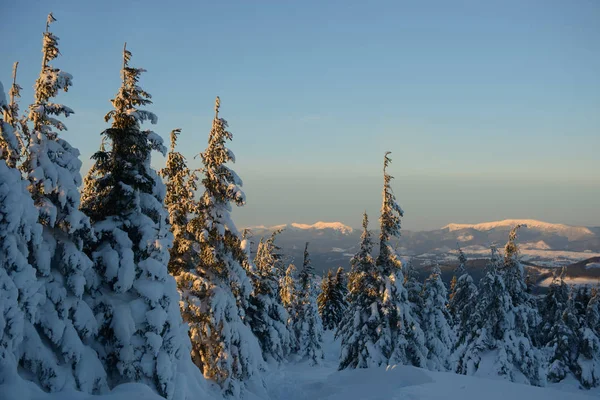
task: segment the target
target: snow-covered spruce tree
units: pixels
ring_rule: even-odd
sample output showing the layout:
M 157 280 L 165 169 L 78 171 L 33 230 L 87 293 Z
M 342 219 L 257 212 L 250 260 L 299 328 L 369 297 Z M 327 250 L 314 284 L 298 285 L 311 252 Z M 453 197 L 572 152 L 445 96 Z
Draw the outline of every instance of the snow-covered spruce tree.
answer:
M 322 320 L 324 330 L 332 330 L 336 328 L 335 317 L 335 313 L 333 305 L 335 300 L 333 298 L 334 286 L 333 282 L 334 278 L 332 270 L 329 270 L 327 275 L 322 278 L 321 285 L 321 289 L 317 298 L 318 310 Z
M 56 20 L 49 14 L 43 38 L 43 56 L 41 72 L 36 82 L 34 103 L 30 106 L 28 118 L 32 126 L 26 158 L 22 167 L 29 181 L 29 190 L 39 213 L 39 221 L 43 227 L 43 241 L 31 257 L 41 284 L 42 295 L 37 318 L 25 324 L 25 332 L 20 354 L 21 365 L 31 373 L 32 379 L 45 390 L 54 391 L 69 388 L 75 388 L 90 393 L 104 390 L 106 386 L 106 375 L 96 353 L 88 344 L 99 330 L 92 311 L 85 298 L 97 283 L 92 262 L 83 251 L 84 246 L 93 243 L 94 239 L 89 219 L 79 208 L 80 203 L 78 187 L 81 183 L 79 152 L 55 132 L 66 130 L 65 125 L 57 118 L 63 116 L 67 117 L 74 112 L 68 107 L 52 101 L 61 90 L 67 92 L 72 83 L 72 75 L 51 66 L 50 62 L 59 55 L 58 38 L 49 31 L 49 25 Z
M 379 286 L 375 266 L 375 262 L 371 255 L 373 247 L 371 233 L 368 229 L 368 217 L 365 211 L 363 215 L 363 232 L 361 236 L 359 250 L 351 259 L 351 269 L 348 275 L 348 300 L 349 304 L 348 309 L 340 323 L 336 336 L 341 338 L 341 350 L 339 370 L 350 368 L 365 368 L 386 365 L 388 358 L 375 345 L 378 339 L 377 329 L 379 325 L 380 315 L 378 306 L 379 296 Z
M 579 355 L 577 361 L 580 373 L 578 377 L 581 384 L 584 388 L 600 387 L 600 291 L 596 288 L 591 291 L 591 297 L 586 308 L 586 312 L 585 316 L 582 320 L 579 332 L 579 342 L 580 340 Z
M 347 302 L 348 293 L 348 286 L 346 274 L 343 268 L 341 266 L 337 269 L 336 273 L 331 282 L 333 291 L 333 321 L 337 330 L 341 321 L 348 306 L 348 300 Z
M 294 327 L 299 314 L 300 305 L 299 290 L 296 278 L 297 278 L 297 271 L 295 265 L 290 264 L 286 270 L 285 274 L 280 281 L 280 296 L 282 303 L 288 314 L 288 327 L 292 333 L 292 344 L 291 342 L 292 353 L 298 353 L 299 345 Z
M 348 303 L 347 299 L 348 295 L 348 281 L 347 274 L 344 269 L 341 265 L 337 270 L 335 275 L 334 284 L 336 288 L 336 291 L 340 297 L 341 304 L 343 309 L 342 309 L 340 317 L 338 320 L 338 325 L 343 315 L 343 310 L 347 309 Z
M 379 254 L 376 260 L 376 275 L 378 279 L 379 290 L 378 303 L 380 319 L 380 325 L 378 329 L 379 336 L 374 345 L 378 350 L 392 364 L 397 363 L 425 367 L 427 358 L 427 349 L 424 342 L 424 335 L 419 325 L 419 321 L 412 313 L 407 291 L 403 284 L 404 279 L 402 269 L 402 265 L 390 243 L 391 237 L 399 237 L 403 212 L 396 200 L 391 187 L 391 177 L 387 172 L 387 168 L 391 160 L 389 156 L 390 152 L 386 152 L 384 158 L 384 182 L 382 194 L 382 204 L 380 218 L 380 238 Z
M 293 328 L 298 344 L 298 354 L 304 359 L 309 360 L 311 365 L 316 365 L 320 364 L 323 357 L 322 342 L 323 328 L 321 319 L 318 310 L 317 301 L 318 289 L 315 280 L 314 270 L 309 255 L 307 242 L 305 246 L 303 262 L 303 266 L 298 276 L 299 280 L 297 313 L 294 320 Z
M 567 375 L 572 374 L 576 377 L 581 377 L 581 370 L 577 362 L 580 344 L 579 339 L 580 322 L 577 317 L 574 307 L 573 298 L 568 289 L 561 273 L 560 280 L 553 282 L 545 299 L 544 322 L 542 329 L 542 335 L 548 354 L 549 367 L 547 373 L 548 380 L 552 382 L 558 382 L 564 379 Z
M 193 268 L 198 261 L 198 254 L 194 247 L 194 237 L 188 229 L 190 217 L 197 209 L 197 202 L 194 197 L 197 187 L 197 176 L 188 168 L 185 157 L 176 150 L 177 137 L 181 133 L 181 129 L 176 129 L 171 132 L 171 144 L 165 167 L 159 171 L 159 175 L 166 180 L 166 192 L 164 202 L 169 214 L 173 243 L 169 251 L 170 255 L 168 267 L 170 275 L 177 276 L 183 271 L 187 271 Z
M 98 287 L 93 294 L 93 310 L 100 325 L 96 348 L 107 371 L 110 388 L 125 382 L 143 382 L 167 398 L 174 398 L 178 376 L 177 364 L 182 357 L 186 357 L 185 330 L 179 310 L 179 297 L 174 279 L 169 274 L 167 268 L 172 237 L 169 231 L 168 214 L 164 206 L 165 186 L 150 164 L 152 151 L 167 153 L 161 138 L 153 131 L 142 131 L 140 125 L 147 120 L 156 124 L 157 118 L 153 113 L 139 108 L 151 103 L 151 96 L 139 86 L 139 78 L 144 69 L 130 67 L 131 54 L 125 47 L 123 53 L 122 84 L 112 102 L 114 108 L 105 115 L 106 122 L 112 121 L 111 127 L 102 132 L 104 144 L 93 156 L 94 164 L 87 176 L 82 194 L 82 209 L 92 220 L 98 239 L 89 250 L 99 277 Z
M 281 301 L 278 275 L 279 276 L 281 268 L 281 256 L 278 252 L 278 248 L 274 242 L 276 235 L 281 231 L 277 231 L 267 240 L 260 239 L 254 261 L 255 268 L 248 272 L 253 284 L 253 291 L 250 296 L 249 303 L 246 313 L 246 320 L 259 341 L 265 361 L 272 359 L 281 363 L 291 353 L 294 342 L 293 334 L 288 324 L 289 316 Z
M 437 264 L 425 282 L 422 294 L 423 302 L 423 306 L 421 318 L 421 327 L 425 335 L 425 341 L 428 352 L 427 366 L 430 370 L 445 371 L 451 368 L 450 356 L 455 342 L 455 337 L 451 322 L 451 316 L 446 306 L 447 296 L 447 291 L 441 276 L 441 270 Z
M 569 298 L 569 288 L 564 280 L 566 268 L 561 268 L 560 273 L 555 275 L 552 282 L 549 286 L 548 291 L 541 302 L 540 309 L 542 320 L 539 329 L 539 333 L 540 341 L 545 344 L 549 343 L 550 339 L 550 333 L 555 325 L 562 317 L 564 310 L 566 309 Z
M 204 192 L 198 203 L 198 210 L 191 218 L 188 229 L 198 244 L 199 261 L 192 270 L 181 272 L 176 279 L 183 298 L 191 299 L 183 302 L 183 318 L 190 326 L 190 336 L 192 344 L 192 359 L 206 377 L 216 381 L 227 395 L 239 396 L 247 380 L 260 379 L 258 373 L 262 366 L 262 355 L 258 341 L 244 320 L 252 285 L 244 267 L 248 262 L 248 254 L 242 243 L 240 236 L 231 218 L 231 202 L 241 207 L 245 202 L 245 196 L 241 188 L 242 182 L 238 175 L 224 164 L 235 161 L 233 152 L 226 147 L 226 141 L 231 140 L 233 135 L 227 130 L 227 122 L 219 116 L 220 101 L 217 96 L 213 122 L 206 149 L 201 155 Z
M 14 128 L 4 116 L 12 112 L 6 100 L 3 86 L 0 81 L 0 125 L 0 384 L 7 383 L 16 377 L 19 360 L 19 349 L 24 337 L 25 324 L 30 325 L 38 316 L 38 303 L 42 300 L 40 284 L 36 277 L 36 271 L 28 262 L 31 250 L 40 246 L 42 238 L 42 228 L 38 223 L 38 212 L 27 189 L 27 184 L 19 171 L 15 168 L 18 151 L 18 139 Z
M 471 318 L 477 297 L 478 290 L 470 274 L 466 271 L 465 267 L 467 260 L 462 250 L 459 247 L 459 265 L 455 271 L 454 278 L 458 277 L 455 282 L 448 304 L 448 309 L 451 315 L 456 336 L 463 339 L 468 332 Z M 460 345 L 460 339 L 455 345 Z M 450 368 L 454 371 L 455 365 Z
M 459 374 L 474 375 L 481 369 L 496 374 L 514 382 L 528 383 L 535 385 L 543 385 L 545 380 L 541 373 L 541 355 L 538 349 L 534 347 L 522 326 L 517 322 L 524 318 L 517 318 L 517 314 L 522 311 L 513 305 L 512 297 L 504 281 L 505 267 L 492 247 L 492 255 L 484 276 L 480 282 L 478 294 L 474 309 L 468 322 L 459 333 L 457 349 L 455 356 L 457 363 L 456 369 Z M 487 363 L 482 367 L 481 362 Z
M 423 285 L 418 272 L 414 266 L 411 259 L 408 259 L 403 265 L 404 280 L 403 284 L 406 289 L 411 310 L 411 313 L 416 320 L 420 323 L 422 316 L 423 306 L 424 308 L 422 293 Z
M 532 385 L 545 385 L 545 374 L 542 370 L 544 362 L 542 353 L 538 348 L 538 336 L 536 331 L 541 323 L 540 316 L 535 298 L 528 291 L 525 279 L 524 268 L 520 260 L 519 249 L 516 242 L 518 230 L 523 226 L 518 224 L 510 231 L 508 240 L 505 246 L 504 257 L 504 264 L 501 270 L 507 290 L 511 296 L 514 321 L 515 326 L 512 332 L 516 341 L 510 345 L 512 349 L 513 364 L 524 374 Z
M 0 94 L 3 103 L 0 106 L 2 112 L 3 124 L 7 124 L 0 129 L 0 147 L 3 153 L 0 157 L 5 161 L 8 167 L 13 168 L 17 167 L 23 148 L 24 148 L 22 139 L 18 131 L 18 114 L 19 108 L 15 98 L 20 98 L 20 92 L 21 88 L 16 81 L 16 77 L 18 62 L 13 65 L 13 82 L 9 91 L 9 102 L 5 100 L 3 89 Z
M 457 362 L 456 373 L 468 375 L 474 375 L 479 368 L 483 357 L 486 353 L 497 350 L 499 346 L 498 342 L 504 339 L 505 330 L 510 328 L 508 320 L 510 311 L 512 306 L 510 296 L 507 292 L 502 278 L 497 270 L 502 266 L 496 248 L 492 246 L 490 259 L 487 264 L 484 276 L 480 279 L 477 300 L 473 303 L 467 303 L 469 316 L 465 324 L 462 324 L 458 334 L 457 346 L 455 353 L 455 358 Z M 507 374 L 513 369 L 505 362 L 499 364 L 496 372 Z

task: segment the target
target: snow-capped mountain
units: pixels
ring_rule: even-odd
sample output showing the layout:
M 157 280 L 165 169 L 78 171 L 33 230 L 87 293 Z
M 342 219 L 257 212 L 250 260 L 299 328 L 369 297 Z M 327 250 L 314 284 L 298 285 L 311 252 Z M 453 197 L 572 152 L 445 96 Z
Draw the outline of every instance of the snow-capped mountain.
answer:
M 507 219 L 507 220 L 470 224 L 451 223 L 437 230 L 425 231 L 413 231 L 403 230 L 401 238 L 396 243 L 398 253 L 403 256 L 412 257 L 417 265 L 427 266 L 434 262 L 438 262 L 443 265 L 452 265 L 456 259 L 456 249 L 459 244 L 470 258 L 483 260 L 489 256 L 489 246 L 493 244 L 501 249 L 506 242 L 509 230 L 517 224 L 525 225 L 519 232 L 519 242 L 522 258 L 527 264 L 543 268 L 574 264 L 600 255 L 600 228 L 558 224 L 528 219 Z M 312 224 L 292 223 L 270 227 L 262 226 L 251 228 L 255 242 L 262 236 L 267 236 L 277 229 L 283 229 L 277 241 L 291 262 L 299 265 L 302 261 L 303 243 L 310 242 L 309 249 L 314 266 L 319 273 L 338 266 L 349 267 L 349 261 L 356 250 L 361 230 L 352 228 L 340 222 L 320 222 Z M 584 271 L 577 274 L 590 275 L 597 279 L 597 274 Z M 485 262 L 475 264 L 483 268 Z
M 259 226 L 250 227 L 249 229 L 254 232 L 260 232 L 280 230 L 280 229 L 287 230 L 298 230 L 319 231 L 330 230 L 339 232 L 345 235 L 349 235 L 353 233 L 354 229 L 340 222 L 329 222 L 319 221 L 313 224 L 296 223 L 295 222 L 288 224 L 277 225 L 269 227 L 263 225 Z
M 578 226 L 572 226 L 563 224 L 549 223 L 541 221 L 529 219 L 508 219 L 499 221 L 479 223 L 475 224 L 463 224 L 451 223 L 442 228 L 451 231 L 456 231 L 468 229 L 473 229 L 479 231 L 488 231 L 496 229 L 504 229 L 508 230 L 519 224 L 524 225 L 529 231 L 533 230 L 544 233 L 554 234 L 568 238 L 571 241 L 579 240 L 596 236 L 588 227 Z

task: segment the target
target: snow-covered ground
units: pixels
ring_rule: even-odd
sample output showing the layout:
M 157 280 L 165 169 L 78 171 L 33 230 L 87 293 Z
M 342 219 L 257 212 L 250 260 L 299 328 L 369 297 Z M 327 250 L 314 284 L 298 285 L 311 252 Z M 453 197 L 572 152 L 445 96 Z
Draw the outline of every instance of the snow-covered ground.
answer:
M 600 398 L 600 388 L 588 391 L 578 389 L 576 380 L 570 380 L 544 388 L 512 383 L 503 380 L 428 371 L 414 367 L 400 366 L 393 368 L 379 368 L 337 371 L 339 355 L 339 342 L 334 340 L 331 331 L 325 333 L 324 340 L 325 358 L 322 365 L 313 367 L 305 363 L 292 363 L 282 366 L 272 366 L 265 375 L 267 396 L 262 389 L 260 394 L 246 393 L 244 399 L 251 400 L 400 400 L 522 400 L 580 400 Z M 32 383 L 18 380 L 10 384 L 0 385 L 0 400 L 159 400 L 163 399 L 141 384 L 125 384 L 118 387 L 109 394 L 101 396 L 91 396 L 76 392 L 44 393 Z M 220 399 L 216 391 L 197 385 L 197 400 L 216 400 Z
M 325 332 L 325 359 L 322 366 L 312 367 L 304 363 L 288 365 L 273 369 L 267 376 L 267 387 L 271 399 L 300 400 L 322 399 L 331 400 L 399 400 L 403 399 L 420 400 L 454 399 L 467 400 L 521 400 L 571 400 L 596 398 L 600 397 L 600 390 L 588 391 L 578 390 L 576 382 L 571 381 L 550 387 L 542 388 L 508 382 L 503 380 L 466 376 L 449 373 L 432 372 L 419 368 L 404 366 L 398 366 L 394 368 L 380 368 L 337 371 L 339 356 L 339 343 L 333 340 L 332 332 Z

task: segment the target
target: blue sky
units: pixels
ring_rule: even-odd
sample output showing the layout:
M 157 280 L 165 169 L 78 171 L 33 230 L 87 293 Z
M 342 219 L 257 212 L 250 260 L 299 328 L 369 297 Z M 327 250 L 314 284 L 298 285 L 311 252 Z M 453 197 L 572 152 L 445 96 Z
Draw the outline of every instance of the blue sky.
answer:
M 234 213 L 238 226 L 295 222 L 340 221 L 357 228 L 364 208 L 375 218 L 380 204 L 382 153 L 392 151 L 395 193 L 406 212 L 404 226 L 409 229 L 432 229 L 453 222 L 476 222 L 506 218 L 534 218 L 552 222 L 600 226 L 600 2 L 594 0 L 418 1 L 188 1 L 167 3 L 163 1 L 24 1 L 0 4 L 0 79 L 8 86 L 12 61 L 20 61 L 19 83 L 25 88 L 20 108 L 26 109 L 41 62 L 40 45 L 46 14 L 51 10 L 59 21 L 51 27 L 60 40 L 62 55 L 53 64 L 74 75 L 74 87 L 58 99 L 77 112 L 65 122 L 70 130 L 63 135 L 82 152 L 83 174 L 90 166 L 89 156 L 98 148 L 109 101 L 118 89 L 123 41 L 133 53 L 133 65 L 148 69 L 140 84 L 155 97 L 151 108 L 159 117 L 159 123 L 151 128 L 167 139 L 171 128 L 182 128 L 181 151 L 190 158 L 204 149 L 213 113 L 214 96 L 222 96 L 222 116 L 228 120 L 235 139 L 231 146 L 237 157 L 236 171 L 244 179 L 248 205 Z M 164 159 L 156 157 L 154 164 L 159 167 Z

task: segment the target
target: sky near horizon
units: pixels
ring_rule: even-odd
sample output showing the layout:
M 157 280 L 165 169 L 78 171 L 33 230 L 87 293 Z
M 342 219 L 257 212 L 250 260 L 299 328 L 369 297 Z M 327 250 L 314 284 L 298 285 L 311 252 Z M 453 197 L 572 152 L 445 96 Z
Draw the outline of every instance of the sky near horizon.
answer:
M 179 1 L 0 1 L 0 79 L 8 89 L 13 61 L 20 61 L 18 81 L 24 87 L 21 109 L 26 110 L 41 63 L 41 37 L 47 13 L 52 11 L 58 20 L 51 29 L 60 39 L 61 56 L 52 64 L 74 75 L 74 86 L 57 100 L 76 110 L 65 122 L 69 130 L 63 136 L 81 151 L 84 175 L 90 167 L 89 157 L 98 148 L 109 101 L 118 90 L 123 41 L 133 53 L 131 65 L 147 69 L 139 84 L 153 95 L 154 104 L 147 108 L 159 116 L 159 124 L 148 127 L 168 140 L 170 129 L 183 128 L 178 147 L 194 167 L 199 163 L 192 158 L 206 147 L 216 95 L 221 96 L 221 116 L 229 121 L 237 162 L 233 167 L 243 180 L 249 204 L 233 213 L 238 227 L 296 222 L 339 221 L 358 228 L 365 208 L 375 223 L 381 199 L 381 171 L 384 151 L 392 151 L 393 188 L 404 211 L 403 227 L 414 230 L 439 228 L 451 222 L 468 223 L 510 218 L 530 218 L 575 225 L 600 226 L 600 2 L 594 0 L 418 1 Z M 165 159 L 156 156 L 153 164 L 160 169 Z

